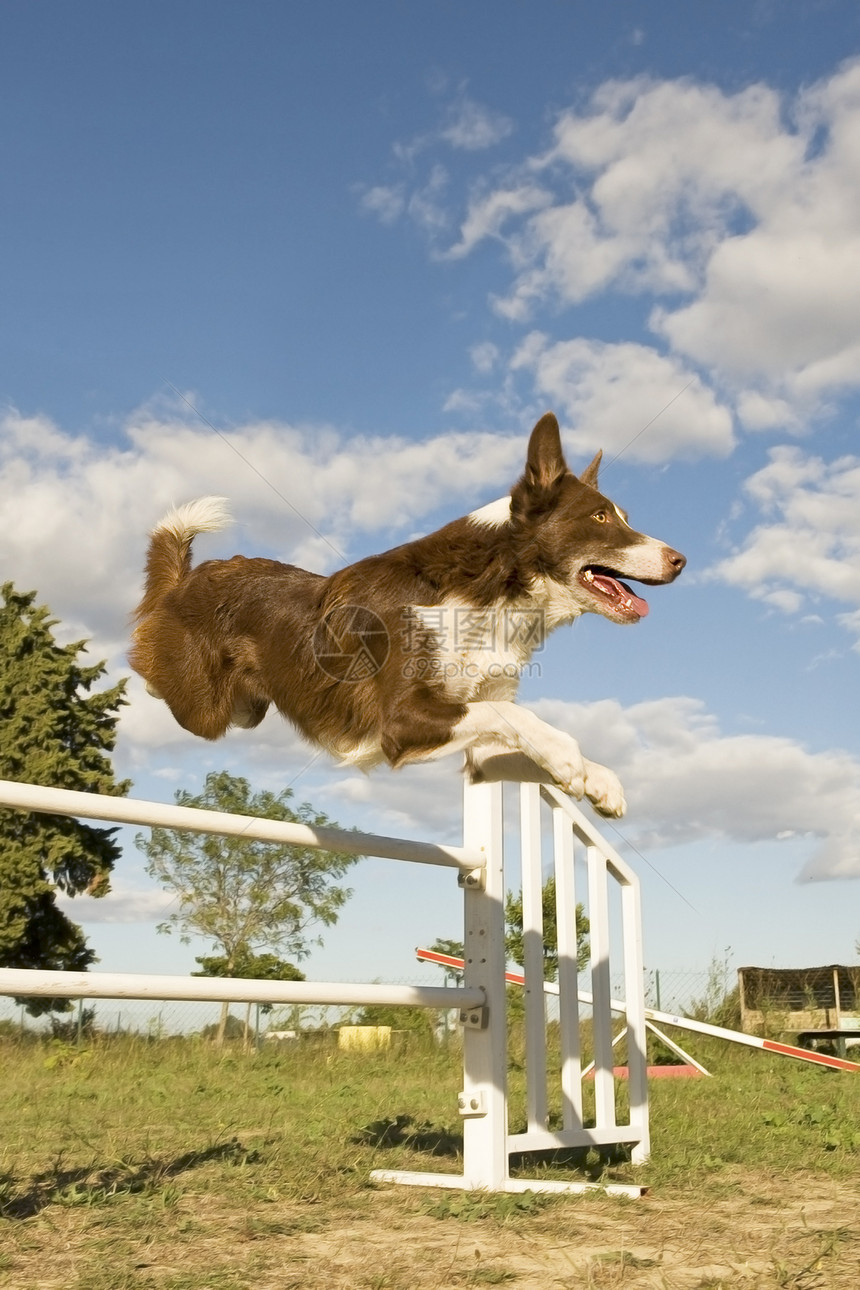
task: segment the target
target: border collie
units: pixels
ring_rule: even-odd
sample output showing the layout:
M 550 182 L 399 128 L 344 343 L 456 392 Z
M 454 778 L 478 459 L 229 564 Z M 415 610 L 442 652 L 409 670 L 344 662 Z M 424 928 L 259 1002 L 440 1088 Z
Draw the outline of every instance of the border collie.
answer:
M 584 759 L 575 740 L 514 702 L 521 670 L 551 630 L 590 611 L 622 624 L 637 623 L 649 608 L 620 578 L 651 584 L 670 583 L 682 572 L 686 558 L 665 543 L 632 530 L 623 511 L 598 491 L 599 454 L 577 478 L 564 460 L 557 419 L 547 413 L 530 434 L 525 470 L 510 495 L 419 539 L 324 576 L 266 558 L 235 557 L 190 565 L 193 536 L 218 529 L 230 521 L 223 498 L 203 498 L 171 511 L 151 533 L 145 580 L 129 662 L 185 729 L 210 740 L 222 736 L 230 726 L 255 727 L 272 703 L 306 738 L 346 763 L 367 769 L 385 760 L 393 767 L 463 751 L 472 778 L 490 777 L 488 765 L 502 754 L 533 771 L 504 777 L 547 777 L 578 799 L 587 797 L 600 814 L 618 818 L 626 809 L 621 784 L 609 769 Z

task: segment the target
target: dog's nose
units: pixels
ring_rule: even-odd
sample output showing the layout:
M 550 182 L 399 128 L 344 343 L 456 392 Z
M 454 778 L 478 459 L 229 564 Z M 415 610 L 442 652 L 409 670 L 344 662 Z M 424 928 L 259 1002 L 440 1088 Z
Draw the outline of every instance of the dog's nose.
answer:
M 676 577 L 681 573 L 687 562 L 685 556 L 679 552 L 671 548 L 667 548 L 666 555 L 666 559 L 669 566 L 672 571 L 672 576 Z

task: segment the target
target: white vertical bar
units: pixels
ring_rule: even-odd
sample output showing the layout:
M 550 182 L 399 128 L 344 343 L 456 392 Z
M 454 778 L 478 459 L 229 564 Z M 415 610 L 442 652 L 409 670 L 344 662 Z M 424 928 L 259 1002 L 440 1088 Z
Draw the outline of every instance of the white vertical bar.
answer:
M 546 1130 L 548 1117 L 546 1045 L 546 1002 L 544 985 L 542 888 L 541 803 L 539 785 L 521 782 L 520 789 L 521 864 L 523 926 L 523 958 L 526 1058 L 527 1114 L 529 1130 Z
M 650 1153 L 649 1113 L 647 1071 L 647 1033 L 645 1007 L 645 991 L 642 934 L 641 894 L 638 880 L 623 882 L 621 891 L 626 1010 L 628 1031 L 627 1040 L 629 1080 L 630 1124 L 641 1126 L 642 1138 L 633 1148 L 632 1159 L 633 1164 L 645 1163 Z
M 587 851 L 593 1016 L 594 1067 L 596 1130 L 616 1125 L 613 1066 L 610 973 L 610 938 L 607 875 L 606 859 L 596 846 L 588 846 Z
M 559 968 L 558 972 L 563 1128 L 582 1128 L 582 1096 L 580 1028 L 578 989 L 575 880 L 573 834 L 570 821 L 562 810 L 554 808 L 552 813 L 556 888 Z
M 504 881 L 502 787 L 500 783 L 471 784 L 467 781 L 464 788 L 464 837 L 470 847 L 481 850 L 486 858 L 484 892 L 466 886 L 464 904 L 464 984 L 485 990 L 488 1023 L 482 1030 L 466 1026 L 463 1033 L 464 1081 L 464 1186 L 495 1191 L 503 1190 L 508 1175 L 506 1070 L 507 1066 L 504 922 Z

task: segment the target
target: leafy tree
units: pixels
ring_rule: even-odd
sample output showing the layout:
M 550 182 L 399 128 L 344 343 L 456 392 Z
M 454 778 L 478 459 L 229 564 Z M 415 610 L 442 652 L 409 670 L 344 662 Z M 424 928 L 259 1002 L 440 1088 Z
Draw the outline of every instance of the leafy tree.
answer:
M 239 955 L 234 963 L 228 967 L 228 959 L 226 955 L 216 956 L 198 956 L 195 961 L 200 964 L 200 971 L 191 973 L 192 976 L 215 977 L 232 977 L 241 979 L 262 980 L 305 981 L 305 975 L 293 964 L 280 959 L 276 955 L 269 953 L 256 954 L 248 951 Z M 267 1012 L 271 1010 L 272 1004 L 263 1004 L 263 1009 Z
M 115 745 L 118 709 L 125 701 L 125 680 L 104 691 L 92 692 L 92 687 L 106 671 L 104 662 L 85 667 L 78 657 L 85 647 L 83 640 L 62 647 L 54 638 L 49 607 L 34 605 L 36 593 L 20 593 L 8 582 L 0 588 L 0 778 L 117 796 L 128 793 L 129 781 L 116 782 L 108 754 Z M 121 851 L 115 840 L 116 828 L 101 828 L 65 817 L 0 809 L 0 962 L 1 966 L 58 970 L 85 970 L 96 958 L 82 932 L 56 905 L 55 893 L 104 895 L 109 887 L 109 874 Z M 31 1014 L 69 1009 L 67 1001 L 32 999 L 25 1004 Z
M 556 893 L 555 877 L 551 876 L 543 885 L 542 894 L 544 960 L 544 975 L 546 980 L 555 981 L 558 971 Z M 524 963 L 523 944 L 523 910 L 522 895 L 508 892 L 505 905 L 506 931 L 506 949 L 508 957 L 520 965 Z M 577 950 L 577 967 L 579 971 L 584 969 L 589 959 L 589 922 L 584 912 L 582 904 L 577 904 L 575 913 Z
M 429 1040 L 434 1038 L 442 1016 L 438 1010 L 419 1007 L 379 1005 L 366 1005 L 359 1014 L 356 1024 L 364 1026 L 388 1026 L 395 1031 L 405 1031 L 415 1035 L 420 1035 Z
M 227 956 L 199 956 L 195 959 L 201 966 L 201 970 L 190 975 L 210 977 L 233 977 L 256 980 L 304 981 L 306 976 L 293 964 L 279 959 L 276 955 L 269 953 L 256 954 L 245 950 L 230 967 Z M 215 1036 L 218 1043 L 222 1043 L 227 1031 L 229 1005 L 225 1003 L 222 1007 L 222 1014 Z M 249 1045 L 251 1002 L 246 1003 L 243 1038 L 245 1046 Z M 263 1003 L 258 1006 L 263 1014 L 270 1013 L 274 1005 L 270 1003 Z
M 280 952 L 300 961 L 320 939 L 308 939 L 312 926 L 334 924 L 351 891 L 335 884 L 358 858 L 348 854 L 289 844 L 278 844 L 246 838 L 191 834 L 157 827 L 135 839 L 147 858 L 147 872 L 176 895 L 179 907 L 158 929 L 167 933 L 177 928 L 186 944 L 195 933 L 216 945 L 224 976 L 239 975 L 242 964 L 259 951 Z M 294 811 L 288 806 L 292 791 L 252 793 L 248 781 L 221 771 L 208 774 L 201 795 L 178 790 L 174 796 L 178 805 L 301 823 L 316 827 L 332 826 L 333 822 L 304 803 Z

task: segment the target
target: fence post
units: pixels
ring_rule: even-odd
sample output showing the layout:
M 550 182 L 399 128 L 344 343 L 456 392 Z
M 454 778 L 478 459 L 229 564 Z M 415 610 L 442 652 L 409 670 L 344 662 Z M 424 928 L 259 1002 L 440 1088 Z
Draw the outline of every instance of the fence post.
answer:
M 559 1014 L 563 1126 L 565 1130 L 582 1129 L 583 1123 L 581 1044 L 578 987 L 578 963 L 579 947 L 577 935 L 576 912 L 577 907 L 574 862 L 574 841 L 568 818 L 556 804 L 552 812 L 553 824 L 554 868 L 556 883 Z
M 546 1003 L 544 987 L 543 896 L 541 828 L 541 799 L 538 785 L 524 782 L 520 787 L 522 925 L 527 1087 L 527 1122 L 529 1131 L 546 1131 L 548 1120 L 546 1037 Z
M 647 1067 L 647 1036 L 644 991 L 644 966 L 643 961 L 641 895 L 639 885 L 626 883 L 621 890 L 623 948 L 626 1003 L 629 1107 L 630 1123 L 640 1126 L 640 1137 L 632 1151 L 632 1164 L 644 1164 L 650 1156 L 649 1101 Z
M 466 784 L 464 790 L 464 846 L 483 850 L 485 856 L 484 889 L 470 885 L 468 875 L 464 882 L 464 980 L 467 987 L 484 989 L 487 1004 L 483 1010 L 465 1010 L 463 1039 L 464 1085 L 459 1108 L 464 1119 L 464 1186 L 495 1191 L 503 1190 L 508 1173 L 506 1097 L 507 1069 L 507 1043 L 504 929 L 504 878 L 502 788 L 501 783 Z
M 594 1061 L 595 1116 L 598 1130 L 616 1125 L 615 1091 L 613 1063 L 610 968 L 610 936 L 607 861 L 598 846 L 590 845 L 586 849 L 589 892 L 591 971 L 593 1006 L 592 1014 Z

